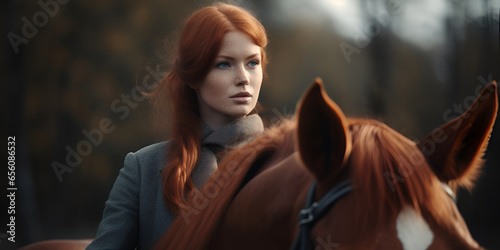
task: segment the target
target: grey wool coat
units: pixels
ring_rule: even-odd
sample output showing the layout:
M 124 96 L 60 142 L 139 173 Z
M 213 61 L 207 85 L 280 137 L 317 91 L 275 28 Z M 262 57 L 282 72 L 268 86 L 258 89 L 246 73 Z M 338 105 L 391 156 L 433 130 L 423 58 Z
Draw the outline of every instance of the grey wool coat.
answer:
M 98 229 L 96 237 L 87 249 L 139 249 L 150 249 L 173 221 L 175 217 L 167 208 L 164 202 L 162 183 L 160 173 L 161 168 L 165 166 L 167 142 L 163 142 L 148 146 L 134 153 L 130 153 L 125 157 L 124 166 L 120 171 L 119 175 L 115 182 L 105 206 L 103 217 Z
M 168 142 L 161 142 L 141 149 L 134 153 L 128 153 L 124 162 L 124 166 L 120 171 L 108 198 L 105 204 L 102 220 L 99 226 L 94 240 L 86 249 L 149 249 L 153 247 L 175 219 L 175 215 L 164 204 L 162 179 L 160 171 L 164 168 L 167 159 L 166 152 Z M 214 131 L 205 125 L 202 134 L 202 151 L 199 161 L 192 174 L 192 179 L 196 188 L 201 188 L 212 172 L 216 170 L 217 164 L 214 153 L 225 148 L 233 148 L 247 142 L 252 139 L 263 131 L 262 121 L 258 115 L 251 115 L 224 126 Z

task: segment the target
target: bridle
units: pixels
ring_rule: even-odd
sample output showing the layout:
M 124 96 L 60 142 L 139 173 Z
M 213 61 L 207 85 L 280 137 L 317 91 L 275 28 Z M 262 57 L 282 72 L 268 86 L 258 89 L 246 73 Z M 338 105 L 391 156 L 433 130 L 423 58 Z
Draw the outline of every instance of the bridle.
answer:
M 310 187 L 306 202 L 305 208 L 300 211 L 298 218 L 299 232 L 290 250 L 310 250 L 314 249 L 314 245 L 310 236 L 312 229 L 318 220 L 341 198 L 349 193 L 352 189 L 351 180 L 347 179 L 334 186 L 318 201 L 314 202 L 315 191 L 317 182 L 313 181 Z M 448 184 L 441 182 L 441 185 L 445 192 L 456 202 L 456 196 Z
M 318 201 L 314 203 L 314 196 L 317 182 L 313 181 L 310 188 L 306 202 L 306 208 L 301 210 L 299 214 L 298 222 L 300 229 L 297 238 L 292 246 L 291 250 L 299 250 L 314 249 L 313 243 L 310 237 L 311 230 L 319 219 L 341 198 L 352 190 L 351 181 L 350 179 L 343 181 L 332 188 Z

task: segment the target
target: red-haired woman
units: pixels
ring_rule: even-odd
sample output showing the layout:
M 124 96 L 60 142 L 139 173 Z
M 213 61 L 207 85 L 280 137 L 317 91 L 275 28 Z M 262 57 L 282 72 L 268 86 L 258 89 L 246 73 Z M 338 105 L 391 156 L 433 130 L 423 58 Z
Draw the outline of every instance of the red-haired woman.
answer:
M 216 4 L 197 11 L 188 18 L 182 29 L 175 54 L 173 67 L 152 95 L 159 96 L 166 95 L 171 111 L 170 141 L 146 147 L 134 153 L 129 153 L 110 194 L 94 241 L 89 245 L 88 249 L 146 249 L 152 247 L 165 232 L 177 215 L 181 213 L 187 201 L 196 189 L 200 189 L 211 173 L 217 169 L 217 163 L 222 152 L 247 142 L 263 131 L 262 121 L 255 111 L 265 67 L 267 38 L 265 30 L 259 21 L 247 11 L 239 7 L 225 4 Z

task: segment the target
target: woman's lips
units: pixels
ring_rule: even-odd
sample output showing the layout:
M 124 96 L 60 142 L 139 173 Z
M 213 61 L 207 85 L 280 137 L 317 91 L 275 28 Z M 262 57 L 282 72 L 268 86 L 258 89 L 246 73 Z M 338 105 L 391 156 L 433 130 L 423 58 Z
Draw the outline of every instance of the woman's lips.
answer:
M 246 103 L 252 100 L 252 95 L 250 93 L 246 92 L 240 92 L 230 97 L 232 99 L 236 102 L 239 103 Z

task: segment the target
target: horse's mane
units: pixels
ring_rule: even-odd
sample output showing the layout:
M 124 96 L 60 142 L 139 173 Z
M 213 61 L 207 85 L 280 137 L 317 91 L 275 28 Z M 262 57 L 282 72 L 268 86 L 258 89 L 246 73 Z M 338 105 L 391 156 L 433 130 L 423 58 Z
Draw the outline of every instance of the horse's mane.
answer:
M 360 234 L 373 230 L 383 222 L 398 214 L 405 205 L 412 207 L 416 212 L 437 223 L 451 226 L 450 212 L 452 207 L 450 202 L 444 202 L 448 198 L 444 192 L 435 192 L 441 189 L 441 183 L 427 163 L 424 156 L 415 143 L 381 122 L 367 119 L 347 119 L 352 139 L 352 149 L 347 162 L 354 189 L 354 207 L 356 228 Z M 211 198 L 198 191 L 187 207 L 188 211 L 182 209 L 180 214 L 169 229 L 169 233 L 163 236 L 155 249 L 207 249 L 231 201 L 236 194 L 247 173 L 255 163 L 262 159 L 266 159 L 267 163 L 284 158 L 295 151 L 296 137 L 296 119 L 285 119 L 277 125 L 268 129 L 260 136 L 241 148 L 231 152 L 220 162 L 218 170 L 206 182 L 205 187 L 220 188 L 219 192 Z M 205 204 L 201 209 L 199 204 Z M 187 226 L 188 223 L 197 226 Z
M 416 212 L 437 223 L 450 226 L 450 221 L 451 202 L 445 202 L 449 197 L 443 192 L 438 192 L 441 188 L 441 183 L 427 163 L 426 159 L 415 143 L 384 124 L 375 120 L 359 119 L 348 119 L 349 127 L 352 137 L 352 150 L 348 161 L 353 185 L 355 189 L 353 193 L 355 198 L 354 207 L 356 221 L 360 233 L 367 232 L 364 230 L 373 230 L 383 222 L 398 214 L 405 205 L 412 207 Z
M 186 210 L 181 210 L 179 215 L 168 230 L 168 233 L 163 236 L 155 247 L 155 249 L 207 249 L 213 236 L 229 205 L 254 162 L 261 160 L 267 160 L 267 162 L 272 162 L 277 159 L 282 159 L 293 152 L 295 145 L 294 141 L 295 137 L 294 129 L 296 123 L 294 119 L 283 119 L 268 129 L 260 136 L 256 138 L 248 144 L 238 149 L 232 151 L 226 155 L 219 164 L 219 168 L 205 183 L 204 187 L 209 187 L 220 188 L 218 193 L 213 198 L 208 197 L 201 192 L 198 192 L 189 203 Z M 200 200 L 211 205 L 199 206 Z M 197 226 L 187 226 L 189 224 Z

